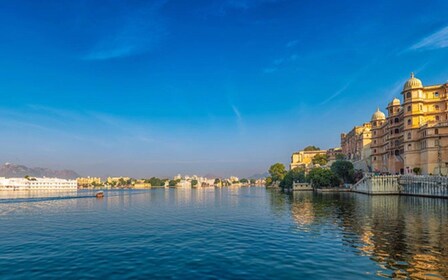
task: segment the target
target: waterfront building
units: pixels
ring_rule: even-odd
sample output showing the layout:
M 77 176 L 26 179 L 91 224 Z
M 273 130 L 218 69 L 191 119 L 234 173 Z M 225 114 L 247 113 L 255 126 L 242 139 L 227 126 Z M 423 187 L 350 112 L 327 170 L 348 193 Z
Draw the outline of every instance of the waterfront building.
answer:
M 426 86 L 417 78 L 412 73 L 410 78 L 406 81 L 401 92 L 403 102 L 395 97 L 387 106 L 387 116 L 378 109 L 371 118 L 370 170 L 376 172 L 386 172 L 394 174 L 410 174 L 415 173 L 448 175 L 448 83 Z M 347 139 L 341 137 L 341 142 L 345 154 L 352 153 L 349 148 L 344 149 L 344 145 L 347 145 Z M 355 160 L 356 156 L 349 159 Z
M 325 150 L 302 150 L 292 154 L 291 158 L 290 169 L 298 168 L 298 167 L 307 169 L 312 163 L 313 158 L 317 155 L 327 155 L 327 151 Z
M 24 178 L 10 178 L 0 177 L 0 190 L 77 190 L 77 180 L 69 180 L 57 178 L 34 178 L 30 177 Z
M 147 182 L 144 181 L 146 180 L 136 180 L 133 185 L 133 188 L 138 189 L 144 189 L 151 188 L 151 184 Z
M 346 158 L 356 163 L 361 166 L 366 166 L 370 165 L 369 161 L 371 152 L 370 153 L 371 135 L 371 123 L 367 122 L 359 126 L 356 126 L 346 134 L 345 133 L 341 134 L 341 145 L 342 151 Z
M 109 184 L 118 183 L 121 181 L 122 181 L 126 182 L 130 180 L 130 177 L 108 177 L 106 181 L 108 185 Z
M 101 183 L 101 178 L 97 177 L 81 177 L 76 179 L 77 181 L 78 186 L 86 187 L 96 185 L 100 185 Z
M 328 161 L 332 161 L 336 160 L 338 155 L 343 155 L 343 153 L 342 148 L 338 147 L 339 148 L 331 148 L 326 151 Z

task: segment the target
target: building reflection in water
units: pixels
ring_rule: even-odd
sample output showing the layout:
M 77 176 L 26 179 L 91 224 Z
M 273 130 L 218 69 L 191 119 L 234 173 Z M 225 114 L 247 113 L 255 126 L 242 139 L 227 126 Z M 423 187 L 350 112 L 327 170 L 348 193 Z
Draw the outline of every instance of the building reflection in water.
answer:
M 291 215 L 300 230 L 322 227 L 324 223 L 331 224 L 336 223 L 341 231 L 343 244 L 352 249 L 356 253 L 368 257 L 378 264 L 377 276 L 392 278 L 433 279 L 443 279 L 448 278 L 448 200 L 431 198 L 400 196 L 368 196 L 360 194 L 345 193 L 337 194 L 319 194 L 308 192 L 297 192 L 290 196 L 290 200 L 273 197 L 271 201 L 275 206 L 273 210 L 277 211 L 282 208 L 279 204 L 290 204 Z

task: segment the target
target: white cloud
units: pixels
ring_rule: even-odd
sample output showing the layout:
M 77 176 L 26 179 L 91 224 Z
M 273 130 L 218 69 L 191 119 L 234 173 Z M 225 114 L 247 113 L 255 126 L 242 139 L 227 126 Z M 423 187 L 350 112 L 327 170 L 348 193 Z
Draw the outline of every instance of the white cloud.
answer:
M 440 30 L 422 39 L 422 40 L 410 47 L 410 50 L 429 49 L 437 49 L 444 48 L 448 47 L 448 25 Z

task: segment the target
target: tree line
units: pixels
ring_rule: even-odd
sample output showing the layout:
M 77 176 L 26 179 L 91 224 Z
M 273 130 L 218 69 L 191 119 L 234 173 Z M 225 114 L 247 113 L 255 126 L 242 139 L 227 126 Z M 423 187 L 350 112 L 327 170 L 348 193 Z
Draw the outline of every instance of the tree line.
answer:
M 308 171 L 300 167 L 287 171 L 284 165 L 280 163 L 273 164 L 269 169 L 270 176 L 266 179 L 266 186 L 277 185 L 283 189 L 287 189 L 292 188 L 294 182 L 309 183 L 316 188 L 325 188 L 338 187 L 344 184 L 351 184 L 362 178 L 362 171 L 358 170 L 355 170 L 353 164 L 349 161 L 341 159 L 337 159 L 329 168 L 316 167 Z

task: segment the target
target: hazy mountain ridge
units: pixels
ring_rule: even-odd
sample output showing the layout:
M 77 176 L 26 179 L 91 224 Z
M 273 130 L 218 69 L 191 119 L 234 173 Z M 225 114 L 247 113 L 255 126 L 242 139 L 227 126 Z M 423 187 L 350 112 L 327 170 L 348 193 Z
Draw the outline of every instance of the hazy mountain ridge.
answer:
M 5 165 L 0 166 L 0 177 L 5 177 L 9 178 L 14 177 L 22 177 L 26 176 L 39 177 L 54 177 L 66 179 L 75 179 L 81 175 L 72 170 L 54 170 L 47 168 L 38 167 L 32 168 L 23 165 L 19 165 L 8 163 L 3 164 Z
M 271 175 L 267 172 L 266 172 L 259 174 L 255 174 L 247 178 L 250 179 L 263 179 L 270 176 Z

